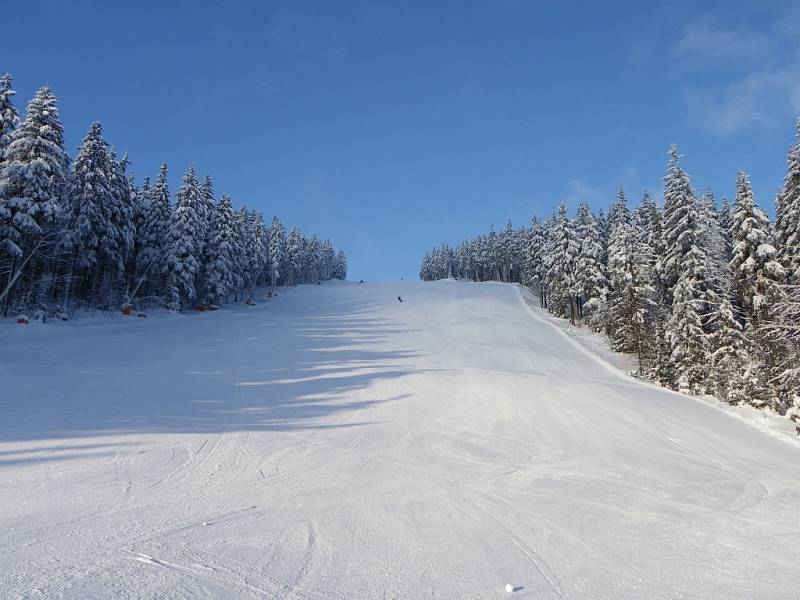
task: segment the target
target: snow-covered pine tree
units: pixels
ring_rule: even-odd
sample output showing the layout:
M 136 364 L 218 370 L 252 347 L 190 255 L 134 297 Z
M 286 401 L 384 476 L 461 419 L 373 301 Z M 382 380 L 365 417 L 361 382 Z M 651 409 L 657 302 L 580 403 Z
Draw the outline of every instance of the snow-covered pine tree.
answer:
M 101 289 L 107 278 L 107 270 L 117 254 L 117 238 L 112 217 L 113 203 L 112 178 L 109 148 L 102 136 L 102 125 L 96 121 L 91 126 L 81 145 L 77 156 L 72 166 L 72 175 L 70 179 L 70 234 L 68 244 L 73 257 L 69 278 L 78 277 L 73 288 L 78 299 L 91 305 L 101 305 Z
M 136 187 L 132 177 L 129 178 L 132 191 L 133 203 L 133 226 L 135 233 L 133 248 L 129 256 L 128 265 L 126 269 L 130 279 L 129 284 L 136 289 L 142 268 L 139 262 L 142 252 L 145 236 L 145 225 L 147 217 L 151 207 L 152 197 L 151 190 L 150 177 L 144 177 L 140 186 Z
M 678 277 L 672 291 L 671 314 L 666 327 L 666 335 L 671 347 L 670 362 L 675 379 L 674 385 L 677 389 L 692 393 L 705 393 L 707 381 L 707 373 L 710 362 L 710 345 L 703 325 L 709 311 L 708 282 L 708 252 L 703 246 L 706 237 L 701 206 L 695 195 L 691 193 L 675 198 L 669 218 L 665 224 L 665 236 L 670 242 L 667 261 L 667 274 L 674 268 Z M 671 184 L 668 171 L 667 190 Z M 674 165 L 670 165 L 670 172 L 674 172 Z
M 599 209 L 596 214 L 595 217 L 600 235 L 600 241 L 602 249 L 601 260 L 601 264 L 605 267 L 607 267 L 608 261 L 608 253 L 607 255 L 609 241 L 608 234 L 608 223 L 607 216 L 603 210 L 604 209 Z
M 485 253 L 486 235 L 479 235 L 464 242 L 465 246 L 464 252 L 465 254 L 465 263 L 469 269 L 466 278 L 473 281 L 482 281 L 484 278 L 484 273 L 486 269 L 484 262 L 486 251 Z
M 512 271 L 514 283 L 522 283 L 526 280 L 525 267 L 525 260 L 527 244 L 527 231 L 525 227 L 519 227 L 514 230 L 512 248 L 512 263 L 513 267 Z
M 731 208 L 728 198 L 724 196 L 720 203 L 718 214 L 718 221 L 723 233 L 724 238 L 726 245 L 725 254 L 728 258 L 728 264 L 732 258 L 732 243 L 730 233 L 732 228 L 731 221 Z
M 649 364 L 646 369 L 646 376 L 664 386 L 673 387 L 675 380 L 675 375 L 671 360 L 672 350 L 669 338 L 667 334 L 670 315 L 670 309 L 657 300 L 653 315 L 653 355 Z M 658 289 L 655 294 L 658 295 Z
M 245 218 L 246 213 L 241 210 L 234 210 L 232 230 L 233 228 L 233 235 L 232 246 L 233 244 L 232 274 L 234 285 L 233 300 L 238 300 L 244 292 L 247 284 L 247 275 L 248 263 L 246 253 L 248 245 L 248 239 Z
M 235 302 L 239 300 L 244 292 L 245 284 L 245 267 L 244 248 L 242 245 L 242 228 L 241 213 L 233 207 L 233 215 L 231 219 L 231 258 L 230 262 L 231 280 L 233 287 L 228 297 L 228 302 Z
M 780 296 L 780 284 L 784 277 L 784 270 L 777 260 L 777 252 L 770 234 L 770 224 L 766 215 L 756 204 L 748 176 L 740 171 L 737 177 L 736 198 L 731 220 L 732 224 L 731 238 L 733 243 L 733 257 L 730 264 L 738 301 L 746 318 L 752 321 L 758 319 L 760 314 L 768 309 L 770 302 L 777 300 Z
M 305 249 L 301 230 L 295 226 L 292 229 L 288 237 L 287 244 L 287 259 L 288 265 L 287 280 L 286 284 L 292 286 L 302 282 L 302 269 Z
M 773 407 L 800 419 L 800 284 L 791 284 L 783 286 L 783 294 L 770 311 L 772 316 L 770 322 L 763 326 L 762 335 L 771 348 L 775 348 L 775 364 L 773 369 L 774 377 L 771 383 L 777 397 Z
M 729 286 L 730 280 L 730 261 L 732 257 L 729 254 L 729 234 L 721 225 L 713 193 L 709 189 L 699 201 L 699 208 L 704 226 L 704 237 L 702 244 L 707 251 L 708 263 L 707 268 L 708 280 L 708 291 L 714 295 L 709 297 L 710 301 L 715 302 L 715 298 L 720 297 Z
M 708 234 L 706 229 L 707 211 L 702 202 L 698 200 L 691 187 L 690 179 L 680 166 L 680 156 L 674 144 L 668 151 L 669 158 L 665 182 L 665 203 L 663 223 L 663 258 L 656 261 L 659 286 L 659 299 L 669 311 L 669 318 L 666 324 L 658 324 L 656 329 L 663 330 L 670 347 L 669 369 L 661 363 L 656 366 L 662 377 L 668 370 L 674 379 L 671 384 L 680 389 L 695 393 L 704 391 L 705 372 L 710 360 L 710 351 L 704 325 L 709 309 L 709 267 Z M 658 361 L 663 361 L 663 352 L 659 351 Z
M 283 238 L 283 255 L 280 264 L 280 271 L 281 275 L 280 282 L 280 286 L 288 286 L 291 278 L 291 272 L 292 270 L 288 247 L 289 243 L 289 233 L 284 227 Z
M 544 234 L 544 243 L 542 253 L 542 261 L 543 275 L 541 287 L 545 300 L 545 306 L 549 311 L 557 316 L 564 316 L 564 306 L 563 299 L 560 295 L 560 288 L 557 284 L 557 269 L 554 268 L 556 256 L 555 231 L 559 216 L 557 211 L 548 217 L 543 228 Z
M 433 263 L 434 259 L 430 252 L 425 254 L 423 259 L 420 271 L 420 278 L 424 281 L 431 281 L 436 280 L 435 273 L 433 267 Z
M 483 260 L 484 259 L 485 270 L 484 280 L 499 281 L 501 277 L 500 272 L 500 248 L 499 237 L 492 224 L 485 240 Z
M 11 135 L 19 124 L 19 113 L 11 100 L 16 93 L 12 87 L 11 76 L 7 72 L 0 80 L 0 176 L 3 172 L 4 158 L 6 148 L 11 141 Z M 11 210 L 5 203 L 5 190 L 0 179 L 0 295 L 5 291 L 7 279 L 11 277 L 12 265 L 16 260 L 16 256 L 2 247 L 3 231 L 10 223 L 3 223 L 11 220 Z M 4 304 L 0 297 L 0 307 Z
M 528 278 L 526 284 L 530 286 L 540 298 L 542 305 L 544 301 L 541 286 L 544 278 L 543 267 L 543 259 L 542 255 L 544 242 L 544 235 L 541 222 L 539 218 L 535 216 L 531 219 L 531 223 L 528 235 L 525 259 Z
M 222 303 L 227 301 L 235 290 L 237 282 L 235 271 L 235 235 L 234 228 L 235 214 L 229 196 L 223 195 L 214 210 L 206 251 L 207 262 L 204 266 L 205 270 L 205 303 Z
M 200 185 L 201 192 L 198 212 L 200 229 L 199 234 L 198 261 L 200 266 L 195 283 L 196 290 L 199 298 L 206 297 L 206 284 L 205 277 L 207 273 L 206 265 L 210 260 L 212 251 L 209 247 L 213 236 L 213 223 L 216 211 L 213 181 L 207 173 L 203 178 Z
M 461 279 L 465 278 L 465 273 L 467 273 L 469 269 L 468 261 L 469 257 L 466 251 L 464 243 L 462 243 L 454 249 L 453 262 L 454 260 L 454 268 L 453 277 L 457 279 Z
M 610 246 L 614 231 L 617 226 L 624 223 L 629 225 L 631 216 L 627 204 L 627 199 L 622 187 L 618 192 L 616 199 L 610 208 L 606 221 L 606 237 Z
M 134 196 L 130 178 L 127 173 L 129 163 L 126 156 L 121 160 L 117 161 L 115 150 L 109 146 L 110 181 L 113 201 L 111 215 L 113 226 L 113 232 L 116 236 L 115 242 L 116 254 L 113 258 L 113 268 L 112 272 L 113 282 L 109 290 L 108 303 L 116 303 L 121 297 L 128 298 L 129 291 L 124 289 L 126 277 L 126 266 L 129 255 L 133 252 L 135 236 L 135 228 L 133 220 L 134 212 Z M 133 278 L 129 276 L 128 283 Z
M 472 243 L 465 241 L 459 246 L 459 254 L 458 258 L 459 264 L 459 272 L 457 276 L 461 279 L 466 279 L 468 280 L 472 278 L 474 270 L 474 266 L 472 260 L 473 255 L 472 250 Z
M 796 140 L 789 150 L 787 158 L 787 170 L 783 186 L 776 199 L 776 226 L 775 237 L 778 244 L 778 259 L 784 269 L 784 282 L 781 294 L 771 311 L 772 317 L 765 329 L 764 335 L 778 351 L 774 385 L 780 397 L 778 410 L 786 409 L 800 418 L 800 118 L 796 122 Z
M 437 254 L 436 261 L 436 269 L 439 274 L 441 279 L 448 279 L 453 277 L 453 254 L 451 248 L 444 243 Z M 498 267 L 497 272 L 500 273 L 502 263 L 498 261 Z
M 516 280 L 516 267 L 515 263 L 516 253 L 516 247 L 515 231 L 511 220 L 509 218 L 505 230 L 500 234 L 498 255 L 499 263 L 500 281 L 505 282 L 511 282 Z
M 486 244 L 486 236 L 478 236 L 470 243 L 470 262 L 474 268 L 471 277 L 474 281 L 483 281 L 487 270 L 486 261 L 486 252 L 485 248 Z
M 731 218 L 732 226 L 731 237 L 733 245 L 733 256 L 731 266 L 736 302 L 746 321 L 745 332 L 756 346 L 758 363 L 758 381 L 750 401 L 756 406 L 768 405 L 781 412 L 787 408 L 788 399 L 775 384 L 779 377 L 784 351 L 779 339 L 774 338 L 770 324 L 776 316 L 775 309 L 785 296 L 783 285 L 785 271 L 777 259 L 777 251 L 773 242 L 770 223 L 766 215 L 756 204 L 748 176 L 743 171 L 737 175 L 736 200 Z
M 645 376 L 664 385 L 671 385 L 673 380 L 672 368 L 670 362 L 671 349 L 666 338 L 666 330 L 670 312 L 666 307 L 664 287 L 658 275 L 660 267 L 664 260 L 663 227 L 663 213 L 646 189 L 639 205 L 635 210 L 633 219 L 638 225 L 639 239 L 647 261 L 647 272 L 646 276 L 653 288 L 652 299 L 655 303 L 650 305 L 648 312 L 648 338 L 646 351 L 648 355 L 643 371 Z
M 551 311 L 557 316 L 568 316 L 574 325 L 577 316 L 576 299 L 580 291 L 578 282 L 576 278 L 576 270 L 579 252 L 579 246 L 572 219 L 568 216 L 566 204 L 562 202 L 555 217 L 555 224 L 546 246 L 546 258 L 548 287 L 553 300 L 550 307 Z
M 675 387 L 680 390 L 692 393 L 704 393 L 710 356 L 710 350 L 708 340 L 703 328 L 708 306 L 702 284 L 704 272 L 700 265 L 706 258 L 693 252 L 685 257 L 686 263 L 682 268 L 685 272 L 680 275 L 677 283 L 673 290 L 673 302 L 671 316 L 667 324 L 666 334 L 672 350 L 670 358 L 673 371 L 675 375 Z
M 165 293 L 165 282 L 167 258 L 167 238 L 171 217 L 170 195 L 167 181 L 168 169 L 167 163 L 162 163 L 159 173 L 153 185 L 146 191 L 147 199 L 146 203 L 147 207 L 142 226 L 141 239 L 141 247 L 137 258 L 138 272 L 138 279 L 143 281 L 143 290 L 139 293 L 145 297 L 156 296 L 163 297 Z
M 321 254 L 322 252 L 323 273 L 322 278 L 324 282 L 332 279 L 332 272 L 335 260 L 335 254 L 332 243 L 328 238 L 322 243 Z
M 481 276 L 482 268 L 481 258 L 482 254 L 481 245 L 481 236 L 478 236 L 469 242 L 469 245 L 466 251 L 469 255 L 468 262 L 470 266 L 470 271 L 468 275 L 468 278 L 474 281 L 479 281 Z
M 307 283 L 315 283 L 320 281 L 320 267 L 319 263 L 320 243 L 318 238 L 315 234 L 306 239 L 306 250 L 305 254 L 306 260 L 305 270 Z
M 335 263 L 335 267 L 333 275 L 333 279 L 344 280 L 347 278 L 347 261 L 345 253 L 341 250 L 339 250 L 336 256 Z
M 624 191 L 621 187 L 603 222 L 605 226 L 602 233 L 603 253 L 603 259 L 602 263 L 605 267 L 609 286 L 605 305 L 595 305 L 596 316 L 600 322 L 594 325 L 602 325 L 613 344 L 614 334 L 617 322 L 611 311 L 615 291 L 620 285 L 615 286 L 612 255 L 617 254 L 615 260 L 619 260 L 620 252 L 624 251 L 624 240 L 626 236 L 616 237 L 616 230 L 621 227 L 625 228 L 630 225 L 630 213 Z
M 20 126 L 12 132 L 10 141 L 4 151 L 3 163 L 0 172 L 0 187 L 2 198 L 0 205 L 0 263 L 8 265 L 0 275 L 0 299 L 4 304 L 4 313 L 18 295 L 12 288 L 23 275 L 33 280 L 42 262 L 35 256 L 44 244 L 56 241 L 57 232 L 51 229 L 58 217 L 66 193 L 68 158 L 64 149 L 63 128 L 60 122 L 56 98 L 48 87 L 44 87 L 38 90 L 27 106 L 26 116 Z
M 787 172 L 784 178 L 783 186 L 776 199 L 776 241 L 778 245 L 778 259 L 784 268 L 787 283 L 794 285 L 800 284 L 800 118 L 796 123 L 797 139 L 789 150 L 787 158 Z
M 643 239 L 645 235 L 638 218 L 634 218 L 630 223 L 621 218 L 613 229 L 609 249 L 609 258 L 608 271 L 611 288 L 607 317 L 607 331 L 615 351 L 634 353 L 639 357 L 640 373 L 645 369 L 652 353 L 649 345 L 652 326 L 655 290 L 652 285 L 652 256 L 649 247 Z
M 550 269 L 553 260 L 552 256 L 553 248 L 553 237 L 557 219 L 557 212 L 549 216 L 544 222 L 542 228 L 541 273 L 539 284 L 539 293 L 542 306 L 552 311 L 552 306 L 556 301 L 553 297 L 553 292 L 551 285 Z
M 638 209 L 641 226 L 644 237 L 643 239 L 649 247 L 653 257 L 654 262 L 652 266 L 654 275 L 656 271 L 659 260 L 663 255 L 663 216 L 657 204 L 652 198 L 647 190 L 645 190 L 642 197 L 640 205 Z
M 205 250 L 205 246 L 210 242 L 212 224 L 216 216 L 216 208 L 213 182 L 210 175 L 206 174 L 203 178 L 201 184 L 201 198 L 199 211 L 200 215 L 202 231 L 202 240 L 201 255 Z
M 19 114 L 11 99 L 16 93 L 12 87 L 12 79 L 10 74 L 5 74 L 0 80 L 0 175 L 3 170 L 5 150 L 11 140 L 11 135 L 19 123 Z M 11 272 L 11 265 L 16 259 L 14 255 L 0 247 L 0 294 L 5 288 L 5 283 Z M 5 190 L 0 180 L 0 236 L 4 235 L 2 230 L 9 225 L 3 222 L 11 219 L 11 211 L 5 202 Z
M 269 238 L 263 222 L 263 216 L 259 212 L 246 210 L 244 214 L 247 244 L 245 253 L 246 261 L 246 287 L 251 289 L 262 285 L 269 281 Z
M 13 90 L 12 83 L 12 78 L 10 74 L 6 74 L 0 78 L 0 169 L 2 168 L 4 152 L 11 140 L 12 133 L 19 124 L 19 114 L 12 101 L 13 96 L 17 93 Z M 2 190 L 0 190 L 0 198 L 2 198 Z
M 201 189 L 200 216 L 206 220 L 204 224 L 207 229 L 211 227 L 214 220 L 217 216 L 217 205 L 215 201 L 214 185 L 210 175 L 205 174 L 200 185 Z
M 77 285 L 74 289 L 79 300 L 92 306 L 108 307 L 118 304 L 125 292 L 124 287 L 126 262 L 133 245 L 134 236 L 132 192 L 124 163 L 117 162 L 113 151 L 102 137 L 102 127 L 99 122 L 94 122 L 84 140 L 73 167 L 70 190 L 69 218 L 71 233 L 68 245 L 72 257 L 68 280 L 72 281 L 73 274 L 78 277 Z
M 317 262 L 319 274 L 319 279 L 324 282 L 327 278 L 328 260 L 328 254 L 326 244 L 326 240 L 319 240 L 317 259 Z M 441 260 L 441 254 L 440 254 L 438 263 L 440 270 L 442 265 Z
M 734 307 L 725 293 L 719 303 L 710 313 L 707 325 L 712 331 L 709 337 L 712 365 L 710 370 L 711 382 L 711 390 L 720 399 L 731 404 L 740 404 L 748 401 L 753 385 L 751 369 L 750 343 L 745 334 L 739 319 L 735 316 Z
M 434 269 L 442 276 L 436 278 L 458 278 L 460 271 L 460 252 L 458 247 L 454 248 L 443 244 L 434 260 Z
M 602 259 L 603 251 L 601 235 L 597 222 L 589 207 L 588 203 L 582 202 L 579 206 L 575 222 L 576 232 L 579 246 L 575 277 L 579 291 L 578 309 L 580 316 L 584 317 L 584 306 L 589 316 L 595 314 L 606 300 L 608 284 Z M 597 327 L 597 323 L 592 324 Z
M 171 310 L 178 311 L 182 310 L 184 304 L 194 302 L 196 298 L 195 282 L 200 266 L 198 258 L 199 252 L 199 237 L 202 230 L 200 207 L 202 199 L 202 191 L 193 167 L 190 166 L 183 178 L 182 185 L 176 197 L 176 205 L 171 217 L 167 234 L 168 248 L 166 254 L 167 284 L 167 305 Z
M 274 288 L 279 282 L 284 275 L 280 270 L 285 261 L 286 235 L 284 227 L 278 217 L 274 216 L 268 232 L 269 271 L 270 279 L 270 285 Z
M 663 259 L 658 265 L 658 276 L 664 291 L 664 300 L 669 307 L 672 301 L 672 290 L 676 284 L 681 270 L 680 259 L 687 254 L 687 239 L 680 238 L 685 228 L 687 211 L 694 210 L 696 206 L 696 199 L 689 177 L 680 165 L 680 155 L 676 146 L 672 145 L 668 151 L 669 158 L 667 172 L 664 178 L 665 183 L 663 221 Z

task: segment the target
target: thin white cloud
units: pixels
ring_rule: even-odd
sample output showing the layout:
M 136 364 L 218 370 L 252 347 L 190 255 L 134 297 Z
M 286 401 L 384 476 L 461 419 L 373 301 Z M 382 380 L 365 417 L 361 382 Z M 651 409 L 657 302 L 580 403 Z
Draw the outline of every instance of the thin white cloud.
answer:
M 578 178 L 570 180 L 567 184 L 568 194 L 564 200 L 569 203 L 574 203 L 582 201 L 589 201 L 598 199 L 602 197 L 601 191 L 587 184 Z
M 701 121 L 706 128 L 717 134 L 729 134 L 745 129 L 762 126 L 772 126 L 800 112 L 800 64 L 793 64 L 782 68 L 759 70 L 754 71 L 741 78 L 725 84 L 705 89 L 696 87 L 687 88 L 685 93 L 690 109 Z
M 758 32 L 741 28 L 730 30 L 715 28 L 709 18 L 702 18 L 687 25 L 684 29 L 683 35 L 674 45 L 672 51 L 673 56 L 684 63 L 684 67 L 693 68 L 712 62 L 734 60 L 752 62 L 760 60 L 772 54 L 775 49 L 773 40 L 771 36 Z
M 800 12 L 787 12 L 778 18 L 763 31 L 744 28 L 726 28 L 714 25 L 710 18 L 702 18 L 687 25 L 682 36 L 674 45 L 671 54 L 675 71 L 683 81 L 683 93 L 692 118 L 712 133 L 725 135 L 759 127 L 771 127 L 791 119 L 800 112 L 800 42 L 796 36 L 787 34 L 797 25 Z
M 773 27 L 776 32 L 788 39 L 796 39 L 800 34 L 800 6 L 793 5 L 784 9 L 785 12 L 779 17 Z

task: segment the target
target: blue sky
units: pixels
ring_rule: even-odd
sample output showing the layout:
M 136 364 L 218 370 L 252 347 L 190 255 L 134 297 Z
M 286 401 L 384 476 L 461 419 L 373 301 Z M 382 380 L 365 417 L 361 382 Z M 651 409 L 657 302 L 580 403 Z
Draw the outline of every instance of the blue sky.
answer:
M 51 85 L 58 96 L 71 155 L 93 120 L 102 120 L 106 137 L 121 152 L 128 151 L 138 177 L 155 174 L 161 161 L 170 163 L 173 191 L 188 163 L 213 176 L 217 191 L 230 194 L 234 200 L 331 239 L 350 256 L 350 278 L 385 279 L 415 276 L 424 250 L 443 241 L 453 243 L 507 221 L 527 222 L 532 214 L 547 215 L 563 200 L 606 208 L 621 185 L 636 200 L 644 188 L 659 196 L 669 143 L 677 142 L 696 188 L 731 196 L 738 168 L 750 172 L 759 203 L 770 211 L 784 172 L 786 148 L 794 139 L 794 118 L 800 114 L 800 11 L 786 2 L 668 2 L 657 8 L 646 2 L 597 3 L 517 0 L 386 2 L 107 2 L 4 0 L 3 13 L 11 24 L 0 37 L 0 70 L 13 73 L 20 108 L 40 85 Z

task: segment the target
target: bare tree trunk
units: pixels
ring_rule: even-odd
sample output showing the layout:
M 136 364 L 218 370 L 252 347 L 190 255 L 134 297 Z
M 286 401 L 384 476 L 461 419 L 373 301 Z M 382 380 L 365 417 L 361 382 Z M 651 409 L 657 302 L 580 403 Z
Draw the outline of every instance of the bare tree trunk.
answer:
M 7 316 L 9 305 L 10 293 L 23 271 L 31 259 L 35 256 L 42 245 L 50 236 L 42 236 L 37 242 L 22 262 L 16 268 L 17 259 L 12 260 L 12 267 L 10 273 L 9 279 L 4 289 L 0 293 L 0 301 L 4 306 L 4 316 Z

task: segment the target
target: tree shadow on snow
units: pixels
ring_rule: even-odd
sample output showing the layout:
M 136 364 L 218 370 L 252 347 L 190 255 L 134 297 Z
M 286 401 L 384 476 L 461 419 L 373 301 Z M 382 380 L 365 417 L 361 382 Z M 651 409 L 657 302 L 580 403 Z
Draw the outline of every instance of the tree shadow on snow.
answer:
M 54 440 L 98 435 L 167 432 L 283 431 L 359 426 L 359 411 L 390 401 L 402 401 L 406 396 L 393 389 L 391 381 L 423 372 L 411 364 L 422 354 L 414 348 L 393 348 L 393 340 L 408 342 L 412 329 L 376 317 L 369 300 L 325 302 L 323 297 L 299 305 L 261 306 L 249 312 L 232 309 L 200 317 L 165 319 L 128 327 L 70 327 L 44 338 L 0 346 L 0 441 Z M 57 459 L 27 451 L 0 457 L 0 465 L 25 461 Z M 99 452 L 102 448 L 85 447 L 86 451 Z M 387 383 L 378 393 L 374 385 Z

